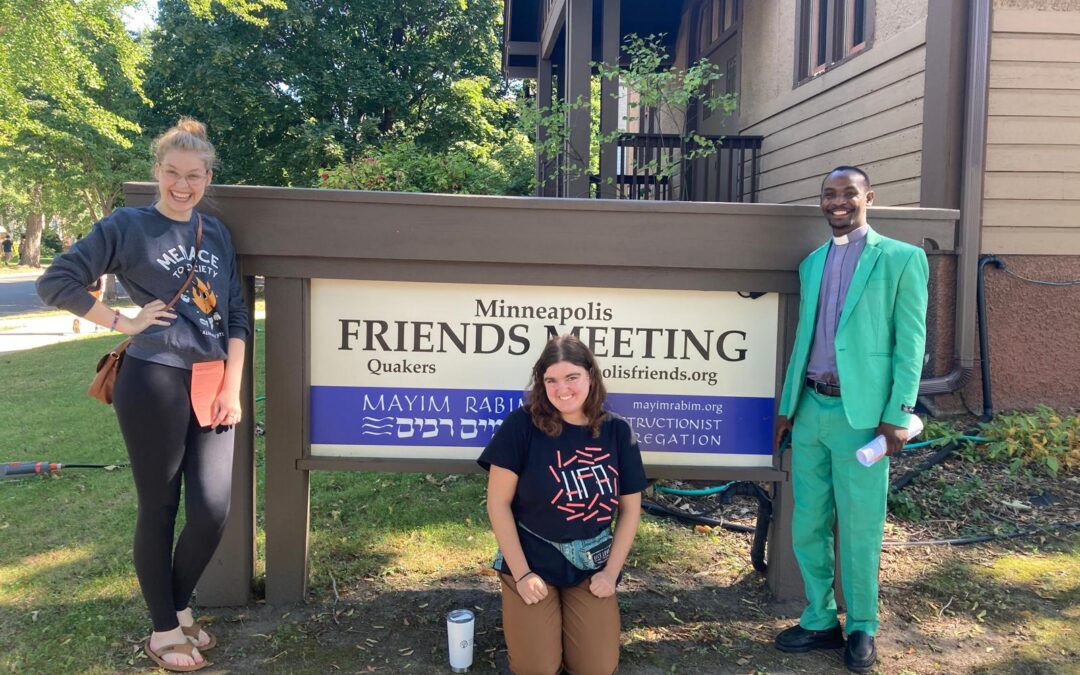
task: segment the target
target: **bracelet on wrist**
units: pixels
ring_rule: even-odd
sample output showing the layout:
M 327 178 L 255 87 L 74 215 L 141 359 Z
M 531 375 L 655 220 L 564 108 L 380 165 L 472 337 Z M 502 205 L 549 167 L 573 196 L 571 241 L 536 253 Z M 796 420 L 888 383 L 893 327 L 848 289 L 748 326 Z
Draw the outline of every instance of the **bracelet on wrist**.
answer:
M 119 309 L 114 309 L 114 314 L 110 328 L 111 331 L 116 331 L 117 329 L 119 319 L 121 315 Z
M 515 578 L 515 583 L 518 583 L 526 578 L 531 575 L 535 574 L 534 572 L 530 570 L 518 578 Z

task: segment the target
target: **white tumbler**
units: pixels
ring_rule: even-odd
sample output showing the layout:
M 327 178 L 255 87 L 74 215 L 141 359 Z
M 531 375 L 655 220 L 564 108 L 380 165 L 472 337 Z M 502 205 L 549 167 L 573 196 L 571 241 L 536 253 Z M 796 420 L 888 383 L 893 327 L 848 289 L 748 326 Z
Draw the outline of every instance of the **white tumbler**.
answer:
M 856 454 L 859 462 L 868 468 L 878 461 L 885 455 L 887 448 L 886 441 L 882 435 L 878 435 L 869 443 L 865 446 L 859 449 Z M 920 418 L 915 415 L 911 415 L 908 427 L 908 442 L 916 437 L 923 429 L 923 424 Z
M 473 642 L 475 621 L 473 612 L 468 609 L 454 609 L 447 614 L 447 626 L 449 653 L 449 659 L 452 672 L 457 673 L 466 673 L 473 662 Z

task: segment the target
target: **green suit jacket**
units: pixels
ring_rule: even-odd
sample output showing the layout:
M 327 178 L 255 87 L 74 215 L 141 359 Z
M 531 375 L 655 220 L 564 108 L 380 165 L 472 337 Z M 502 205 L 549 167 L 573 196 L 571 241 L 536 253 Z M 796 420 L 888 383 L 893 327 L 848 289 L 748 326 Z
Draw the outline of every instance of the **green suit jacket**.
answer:
M 929 268 L 925 253 L 921 248 L 882 236 L 870 228 L 843 306 L 834 343 L 843 408 L 852 428 L 876 428 L 881 421 L 907 428 L 911 409 L 915 406 L 924 357 Z M 821 281 L 830 243 L 826 243 L 808 256 L 800 265 L 800 312 L 793 352 L 787 370 L 778 413 L 794 419 L 803 388 L 817 317 Z

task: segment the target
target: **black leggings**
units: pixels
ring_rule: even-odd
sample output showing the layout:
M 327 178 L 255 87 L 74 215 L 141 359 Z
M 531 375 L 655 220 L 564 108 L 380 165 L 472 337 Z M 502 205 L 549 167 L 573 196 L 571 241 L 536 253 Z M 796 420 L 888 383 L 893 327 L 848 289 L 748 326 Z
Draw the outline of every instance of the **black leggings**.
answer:
M 194 588 L 221 539 L 230 503 L 234 435 L 232 427 L 200 428 L 190 404 L 191 371 L 126 357 L 117 378 L 113 403 L 127 448 L 138 497 L 138 512 L 134 538 L 134 560 L 136 573 L 156 631 L 174 630 L 179 624 L 175 613 L 188 607 Z M 173 549 L 175 521 L 179 505 L 182 479 L 185 485 L 185 507 L 186 523 Z

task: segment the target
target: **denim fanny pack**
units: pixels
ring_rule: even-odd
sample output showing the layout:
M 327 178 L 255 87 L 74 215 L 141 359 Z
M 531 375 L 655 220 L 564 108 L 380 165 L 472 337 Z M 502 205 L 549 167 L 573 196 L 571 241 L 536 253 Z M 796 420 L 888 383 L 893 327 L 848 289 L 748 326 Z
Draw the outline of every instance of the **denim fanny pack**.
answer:
M 585 571 L 595 571 L 603 568 L 609 558 L 613 540 L 611 529 L 606 529 L 593 538 L 576 540 L 565 542 L 556 542 L 547 539 L 518 522 L 518 527 L 547 543 L 558 550 L 575 568 Z M 502 568 L 503 556 L 499 549 L 493 566 L 497 569 Z

